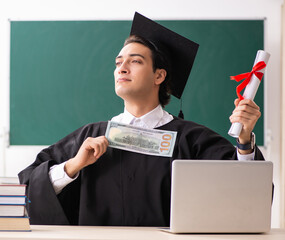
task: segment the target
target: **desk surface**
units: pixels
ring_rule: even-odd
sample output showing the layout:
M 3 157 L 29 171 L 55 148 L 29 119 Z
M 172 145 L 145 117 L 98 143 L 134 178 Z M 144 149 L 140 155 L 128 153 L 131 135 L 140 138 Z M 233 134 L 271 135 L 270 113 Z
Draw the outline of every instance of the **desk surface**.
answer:
M 0 239 L 11 240 L 30 239 L 32 240 L 37 239 L 52 240 L 57 239 L 61 240 L 88 239 L 100 240 L 113 239 L 118 240 L 122 239 L 127 240 L 173 240 L 179 239 L 202 240 L 220 240 L 218 239 L 235 240 L 241 239 L 246 240 L 285 240 L 285 229 L 272 229 L 269 233 L 263 234 L 173 234 L 162 231 L 154 227 L 108 227 L 86 226 L 58 226 L 36 225 L 31 225 L 32 232 L 0 232 Z

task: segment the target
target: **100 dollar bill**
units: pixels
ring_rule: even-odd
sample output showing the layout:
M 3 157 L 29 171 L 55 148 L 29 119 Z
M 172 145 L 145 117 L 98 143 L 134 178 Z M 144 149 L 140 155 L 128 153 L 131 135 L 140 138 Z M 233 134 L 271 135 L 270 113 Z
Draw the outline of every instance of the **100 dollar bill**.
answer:
M 109 142 L 109 147 L 111 147 L 125 150 L 140 153 L 149 155 L 153 155 L 167 157 L 171 157 L 173 153 L 177 132 L 171 131 L 141 128 L 130 125 L 109 121 L 108 124 L 105 135 Z

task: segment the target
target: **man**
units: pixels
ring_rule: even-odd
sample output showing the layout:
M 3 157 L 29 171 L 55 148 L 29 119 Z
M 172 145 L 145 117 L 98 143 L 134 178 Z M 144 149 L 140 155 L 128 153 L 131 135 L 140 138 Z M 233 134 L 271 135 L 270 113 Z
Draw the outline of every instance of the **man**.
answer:
M 27 193 L 31 202 L 28 209 L 32 224 L 64 224 L 87 225 L 118 225 L 153 226 L 168 226 L 170 217 L 170 182 L 171 162 L 176 159 L 217 159 L 262 160 L 263 156 L 257 147 L 250 144 L 252 140 L 252 131 L 260 115 L 259 107 L 251 100 L 235 101 L 236 108 L 230 118 L 231 122 L 241 122 L 243 126 L 238 145 L 240 149 L 236 149 L 226 140 L 206 127 L 174 117 L 162 109 L 169 101 L 169 92 L 180 98 L 192 66 L 198 48 L 197 44 L 176 34 L 154 22 L 136 13 L 130 37 L 126 41 L 122 49 L 116 58 L 116 67 L 114 72 L 116 94 L 124 100 L 125 108 L 124 112 L 111 120 L 149 129 L 158 129 L 178 132 L 172 157 L 152 156 L 108 147 L 108 141 L 105 136 L 107 122 L 102 122 L 86 125 L 39 153 L 35 162 L 19 174 L 21 183 L 28 184 Z M 182 50 L 176 49 L 180 43 Z M 168 40 L 160 45 L 164 39 Z

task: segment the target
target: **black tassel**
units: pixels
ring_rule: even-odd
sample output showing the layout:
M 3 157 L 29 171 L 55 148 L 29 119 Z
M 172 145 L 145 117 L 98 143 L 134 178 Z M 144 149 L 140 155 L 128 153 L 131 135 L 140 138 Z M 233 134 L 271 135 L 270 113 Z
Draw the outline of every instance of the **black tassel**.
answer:
M 180 111 L 178 115 L 179 118 L 184 119 L 184 115 L 182 109 L 182 99 L 181 97 L 180 104 Z
M 184 115 L 181 109 L 178 115 L 179 118 L 184 119 Z

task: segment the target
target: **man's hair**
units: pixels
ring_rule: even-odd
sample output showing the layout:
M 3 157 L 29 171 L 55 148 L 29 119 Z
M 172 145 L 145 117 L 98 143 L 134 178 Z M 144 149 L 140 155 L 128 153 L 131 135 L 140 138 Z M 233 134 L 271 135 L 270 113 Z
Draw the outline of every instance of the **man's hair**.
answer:
M 159 91 L 159 101 L 162 107 L 164 107 L 169 103 L 170 99 L 171 89 L 170 91 L 171 71 L 169 61 L 166 55 L 162 52 L 151 42 L 139 36 L 135 35 L 131 35 L 125 40 L 124 45 L 125 46 L 131 43 L 138 43 L 143 45 L 147 47 L 151 50 L 151 54 L 153 65 L 153 70 L 155 73 L 156 69 L 164 69 L 167 73 L 164 81 L 160 84 Z

